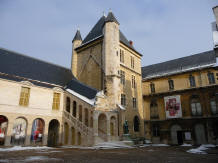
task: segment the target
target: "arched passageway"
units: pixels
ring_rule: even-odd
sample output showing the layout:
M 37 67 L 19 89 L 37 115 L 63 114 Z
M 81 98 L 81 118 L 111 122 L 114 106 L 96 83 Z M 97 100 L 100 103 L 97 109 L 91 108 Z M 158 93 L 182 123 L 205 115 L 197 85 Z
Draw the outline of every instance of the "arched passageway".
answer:
M 54 119 L 52 120 L 51 120 L 49 124 L 48 137 L 48 146 L 57 146 L 58 144 L 59 127 L 60 125 L 58 121 L 59 120 Z
M 13 126 L 12 134 L 11 139 L 11 144 L 16 145 L 24 145 L 25 143 L 26 134 L 27 122 L 24 118 L 19 118 L 15 119 Z
M 207 140 L 206 142 L 205 128 L 203 124 L 196 124 L 194 130 L 195 130 L 196 144 L 199 144 L 197 145 L 202 144 L 206 144 Z
M 139 132 L 140 126 L 139 128 L 140 122 L 140 121 L 138 117 L 139 116 L 135 116 L 133 122 L 134 120 L 134 127 L 133 125 L 134 132 Z
M 98 136 L 101 137 L 105 142 L 107 139 L 107 119 L 105 114 L 100 114 L 98 118 Z
M 71 137 L 72 135 L 71 144 L 74 145 L 75 145 L 75 144 L 76 138 L 75 140 L 76 137 L 75 132 L 75 128 L 73 127 L 71 127 Z
M 111 136 L 115 136 L 116 132 L 115 128 L 116 130 L 115 124 L 116 126 L 116 119 L 113 115 L 113 117 L 111 117 L 110 122 L 110 134 Z
M 89 109 L 85 108 L 85 125 L 88 126 L 88 120 L 89 116 L 88 118 L 89 114 L 88 116 L 88 110 Z
M 4 145 L 7 132 L 8 122 L 8 121 L 7 117 L 6 117 L 2 115 L 0 115 L 0 145 Z
M 177 144 L 183 144 L 182 129 L 179 125 L 176 124 L 172 126 L 171 129 L 171 138 L 172 144 L 176 145 Z
M 81 133 L 79 131 L 77 136 L 78 138 L 78 145 L 81 145 L 82 144 L 82 140 Z
M 39 118 L 38 118 L 34 120 L 32 125 L 31 138 L 31 143 L 36 144 L 41 144 L 43 139 L 44 125 L 45 124 L 43 119 Z
M 69 136 L 69 127 L 68 123 L 65 122 L 64 125 L 64 144 L 68 144 Z

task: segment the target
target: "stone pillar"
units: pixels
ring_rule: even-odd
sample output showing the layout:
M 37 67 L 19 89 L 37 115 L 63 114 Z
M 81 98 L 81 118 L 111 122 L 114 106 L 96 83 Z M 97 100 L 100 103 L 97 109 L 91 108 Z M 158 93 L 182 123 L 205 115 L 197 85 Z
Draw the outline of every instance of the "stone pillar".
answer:
M 82 107 L 82 121 L 85 126 L 85 109 L 86 108 Z
M 64 139 L 63 141 L 64 137 L 64 131 L 62 121 L 60 124 L 59 135 L 58 139 L 59 138 L 57 145 L 58 144 L 64 144 Z
M 49 123 L 47 123 L 45 122 L 44 130 L 42 143 L 45 147 L 47 145 L 48 135 Z
M 13 123 L 8 123 L 7 132 L 7 136 L 6 134 L 4 145 L 7 146 L 11 146 L 11 142 L 10 144 L 11 140 L 11 135 L 13 131 Z M 12 122 L 10 121 L 12 120 L 8 121 L 8 122 Z
M 110 120 L 107 116 L 107 125 L 106 123 L 107 127 L 107 141 L 111 141 L 111 137 L 110 128 Z
M 68 140 L 68 145 L 72 145 L 72 126 L 69 126 Z
M 93 112 L 93 129 L 94 143 L 96 144 L 98 141 L 98 112 L 94 111 L 96 112 Z
M 75 128 L 75 145 L 78 145 L 78 135 L 77 132 L 78 134 L 78 130 L 79 129 Z
M 28 123 L 30 124 L 27 124 L 26 133 L 25 142 L 25 146 L 29 146 L 30 145 L 30 141 L 32 128 L 32 123 Z M 33 120 L 29 121 L 31 120 L 28 121 L 30 122 Z

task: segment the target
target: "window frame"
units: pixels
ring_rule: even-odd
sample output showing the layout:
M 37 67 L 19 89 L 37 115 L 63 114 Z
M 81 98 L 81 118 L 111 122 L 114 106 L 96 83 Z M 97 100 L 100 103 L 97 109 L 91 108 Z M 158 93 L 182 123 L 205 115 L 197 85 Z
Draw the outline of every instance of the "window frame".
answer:
M 172 79 L 168 79 L 169 89 L 170 90 L 174 90 L 174 81 Z
M 60 108 L 60 102 L 61 94 L 57 92 L 54 92 L 53 95 L 53 101 L 52 106 L 52 110 L 59 110 Z
M 31 88 L 22 86 L 21 89 L 19 102 L 19 106 L 28 107 L 29 105 L 30 93 L 30 89 Z M 27 92 L 24 91 L 27 90 Z

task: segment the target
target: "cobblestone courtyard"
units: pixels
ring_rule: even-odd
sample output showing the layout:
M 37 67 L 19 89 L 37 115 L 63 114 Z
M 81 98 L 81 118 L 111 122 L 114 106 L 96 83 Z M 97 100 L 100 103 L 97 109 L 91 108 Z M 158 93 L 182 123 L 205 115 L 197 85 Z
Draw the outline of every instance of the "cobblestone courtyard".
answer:
M 212 148 L 206 151 L 209 154 L 194 154 L 186 152 L 188 150 L 194 147 L 180 147 L 176 146 L 164 147 L 154 147 L 150 146 L 148 147 L 137 148 L 127 149 L 85 149 L 63 148 L 53 148 L 32 150 L 12 151 L 0 151 L 0 162 L 60 162 L 78 162 L 101 163 L 107 163 L 111 162 L 124 163 L 138 163 L 142 162 L 151 163 L 194 163 L 192 162 L 199 163 L 218 163 L 218 148 Z

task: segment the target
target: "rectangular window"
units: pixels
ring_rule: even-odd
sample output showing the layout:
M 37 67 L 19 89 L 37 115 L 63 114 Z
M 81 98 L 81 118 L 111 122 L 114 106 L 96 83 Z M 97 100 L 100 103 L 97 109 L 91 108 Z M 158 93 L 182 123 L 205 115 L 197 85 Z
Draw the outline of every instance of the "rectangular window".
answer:
M 135 77 L 136 76 L 132 75 L 132 88 L 136 88 L 136 84 Z
M 155 84 L 154 83 L 150 83 L 150 85 L 151 93 L 155 93 Z
M 169 86 L 169 90 L 174 90 L 174 84 L 173 80 L 169 79 L 171 80 L 168 80 Z
M 120 77 L 121 77 L 120 79 L 121 81 L 120 80 L 121 84 L 125 85 L 125 72 L 121 70 L 120 71 Z
M 137 108 L 137 103 L 136 98 L 134 98 L 132 99 L 133 103 L 133 108 Z
M 120 62 L 123 63 L 124 63 L 124 51 L 120 49 Z
M 131 56 L 131 68 L 135 69 L 134 68 L 134 57 Z
M 195 87 L 196 85 L 194 76 L 190 75 L 189 77 L 190 87 Z
M 215 84 L 215 82 L 214 73 L 208 72 L 208 78 L 209 84 Z
M 22 106 L 28 106 L 29 102 L 30 90 L 30 88 L 24 87 L 21 88 L 20 98 L 19 105 Z
M 52 109 L 55 110 L 59 110 L 60 106 L 60 93 L 54 93 L 53 96 L 53 104 Z
M 121 94 L 121 105 L 126 106 L 126 98 L 125 94 Z

